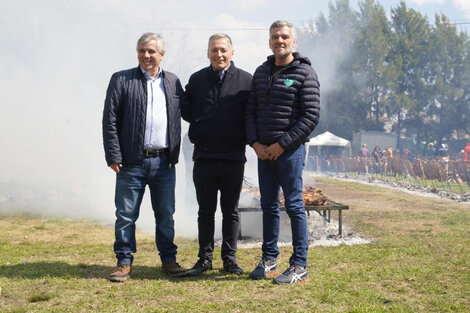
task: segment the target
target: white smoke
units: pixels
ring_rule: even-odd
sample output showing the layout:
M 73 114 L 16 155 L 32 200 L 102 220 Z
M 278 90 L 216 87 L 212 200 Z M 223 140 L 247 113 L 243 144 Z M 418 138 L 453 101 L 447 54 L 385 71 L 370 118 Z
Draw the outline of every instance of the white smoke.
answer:
M 184 86 L 191 73 L 209 64 L 206 55 L 208 37 L 221 29 L 235 29 L 231 34 L 235 50 L 234 60 L 239 67 L 251 72 L 269 55 L 267 44 L 267 31 L 254 30 L 250 35 L 237 29 L 247 27 L 247 23 L 225 14 L 218 14 L 198 25 L 176 19 L 178 12 L 189 7 L 188 3 L 173 4 L 169 2 L 141 1 L 137 2 L 119 1 L 50 1 L 46 3 L 31 1 L 3 1 L 0 5 L 0 20 L 3 28 L 0 34 L 0 83 L 2 90 L 0 97 L 0 212 L 24 212 L 63 216 L 82 217 L 108 224 L 114 223 L 114 195 L 115 175 L 105 164 L 101 135 L 101 121 L 105 93 L 111 74 L 116 71 L 137 66 L 135 47 L 138 37 L 146 31 L 161 32 L 166 40 L 166 55 L 161 67 L 178 74 Z M 175 217 L 177 235 L 195 237 L 197 232 L 197 207 L 195 201 L 186 203 L 184 193 L 193 185 L 185 183 L 185 161 L 182 153 L 177 168 L 177 213 Z M 147 191 L 142 207 L 138 226 L 145 231 L 154 231 L 153 216 Z M 183 123 L 183 136 L 187 130 L 187 124 Z M 252 28 L 261 27 L 253 23 Z
M 199 2 L 197 9 L 191 1 L 169 1 L 81 0 L 73 1 L 53 0 L 44 2 L 31 0 L 2 0 L 0 4 L 0 85 L 2 89 L 0 96 L 0 213 L 8 211 L 90 218 L 108 224 L 114 223 L 114 193 L 115 175 L 105 164 L 101 135 L 101 120 L 106 88 L 112 72 L 137 66 L 136 41 L 143 32 L 162 32 L 167 44 L 167 51 L 161 67 L 178 74 L 184 86 L 191 73 L 207 65 L 206 51 L 208 37 L 215 32 L 226 32 L 232 37 L 235 51 L 234 60 L 237 66 L 252 73 L 270 53 L 268 46 L 268 28 L 271 22 L 280 18 L 290 19 L 296 24 L 299 14 L 306 20 L 327 11 L 328 0 L 309 3 L 315 10 L 298 10 L 308 4 L 303 0 L 292 0 L 288 6 L 283 2 L 251 1 L 255 9 L 246 11 L 243 6 L 221 8 L 209 2 Z M 196 236 L 197 223 L 196 216 L 197 208 L 193 200 L 186 204 L 184 194 L 193 184 L 186 184 L 185 161 L 182 154 L 177 169 L 177 196 L 176 232 L 178 236 Z M 148 194 L 145 196 L 138 225 L 141 229 L 153 231 L 154 225 Z M 251 184 L 257 185 L 256 163 L 247 164 L 246 174 Z M 328 76 L 327 71 L 319 68 L 320 81 Z M 248 159 L 255 159 L 251 148 L 247 148 Z M 315 56 L 306 51 L 300 51 L 312 58 L 316 65 Z M 183 136 L 188 126 L 184 123 Z M 332 59 L 325 63 L 335 64 Z M 263 19 L 258 18 L 263 11 Z

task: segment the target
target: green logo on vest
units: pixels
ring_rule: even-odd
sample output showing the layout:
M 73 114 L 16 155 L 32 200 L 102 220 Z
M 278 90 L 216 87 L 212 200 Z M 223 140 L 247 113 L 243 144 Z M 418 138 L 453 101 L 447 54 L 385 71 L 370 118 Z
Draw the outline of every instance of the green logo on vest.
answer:
M 286 79 L 285 82 L 285 86 L 288 87 L 289 87 L 293 85 L 294 81 L 293 79 Z

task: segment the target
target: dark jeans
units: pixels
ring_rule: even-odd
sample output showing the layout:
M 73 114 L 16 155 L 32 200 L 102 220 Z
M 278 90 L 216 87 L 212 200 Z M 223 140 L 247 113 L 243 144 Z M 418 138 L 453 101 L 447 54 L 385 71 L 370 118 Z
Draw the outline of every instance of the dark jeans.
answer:
M 263 257 L 273 260 L 276 260 L 280 252 L 278 245 L 279 234 L 280 230 L 280 213 L 279 204 L 280 186 L 284 194 L 286 211 L 290 219 L 291 224 L 293 253 L 290 258 L 290 265 L 307 266 L 308 236 L 307 219 L 302 197 L 302 190 L 303 186 L 302 173 L 305 157 L 305 147 L 302 145 L 294 150 L 286 151 L 275 161 L 264 160 L 258 159 L 258 171 L 261 201 L 261 206 L 263 213 L 263 246 L 262 244 Z
M 149 186 L 151 199 L 156 225 L 156 245 L 158 249 L 162 263 L 170 263 L 176 261 L 177 246 L 173 243 L 174 237 L 174 224 L 173 215 L 175 211 L 175 166 L 169 167 L 168 159 L 166 155 L 155 157 L 145 158 L 143 166 L 123 166 L 117 175 L 115 200 L 116 210 L 115 236 L 114 251 L 118 260 L 118 264 L 125 264 L 132 265 L 134 256 L 130 253 L 136 252 L 135 223 L 139 216 L 139 212 L 146 186 Z
M 228 259 L 235 260 L 235 253 L 237 249 L 237 239 L 239 231 L 239 226 L 238 203 L 241 190 L 244 172 L 244 162 L 236 161 L 213 159 L 197 159 L 194 164 L 193 175 L 197 199 L 199 205 L 198 222 L 199 258 L 212 260 L 214 245 L 215 214 L 217 205 L 217 194 L 220 189 L 220 204 L 223 218 L 222 223 L 222 234 L 223 238 L 221 255 L 223 260 Z

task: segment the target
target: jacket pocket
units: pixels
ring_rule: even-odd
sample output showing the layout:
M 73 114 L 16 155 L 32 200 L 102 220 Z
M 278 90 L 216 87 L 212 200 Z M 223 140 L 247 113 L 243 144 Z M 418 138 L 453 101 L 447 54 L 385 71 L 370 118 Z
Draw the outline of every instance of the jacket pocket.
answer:
M 190 124 L 188 135 L 190 140 L 193 144 L 199 144 L 206 141 L 210 139 L 211 133 L 214 132 L 210 118 L 206 119 L 200 119 Z

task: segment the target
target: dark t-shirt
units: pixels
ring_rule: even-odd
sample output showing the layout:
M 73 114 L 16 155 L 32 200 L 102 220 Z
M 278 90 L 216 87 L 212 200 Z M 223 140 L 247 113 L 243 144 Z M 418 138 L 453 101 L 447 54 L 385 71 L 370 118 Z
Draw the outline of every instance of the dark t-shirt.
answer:
M 276 66 L 274 63 L 271 70 L 271 72 L 269 84 L 269 89 L 272 85 L 272 84 L 277 78 L 282 71 L 288 68 L 292 65 L 292 61 L 291 63 L 285 64 L 286 65 Z

